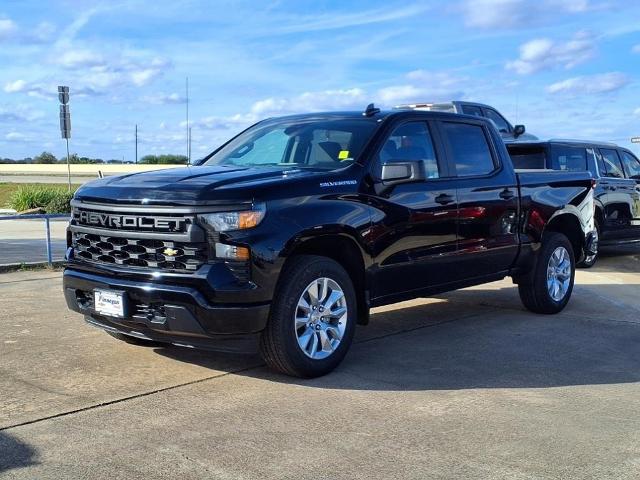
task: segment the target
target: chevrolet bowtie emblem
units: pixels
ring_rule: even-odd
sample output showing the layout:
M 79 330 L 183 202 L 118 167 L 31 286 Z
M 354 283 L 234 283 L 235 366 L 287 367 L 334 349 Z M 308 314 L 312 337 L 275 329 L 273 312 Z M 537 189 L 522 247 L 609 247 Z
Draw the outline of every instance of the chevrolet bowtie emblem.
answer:
M 169 256 L 174 256 L 178 254 L 178 250 L 177 250 L 170 248 L 166 248 L 163 252 L 164 255 Z

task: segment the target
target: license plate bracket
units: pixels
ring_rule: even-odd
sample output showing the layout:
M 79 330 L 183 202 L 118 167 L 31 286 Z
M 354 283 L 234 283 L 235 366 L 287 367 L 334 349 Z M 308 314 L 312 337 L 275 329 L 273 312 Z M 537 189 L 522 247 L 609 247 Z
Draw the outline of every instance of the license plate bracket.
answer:
M 98 313 L 102 315 L 119 318 L 125 318 L 127 311 L 127 297 L 124 291 L 105 289 L 98 289 L 94 289 L 94 310 Z

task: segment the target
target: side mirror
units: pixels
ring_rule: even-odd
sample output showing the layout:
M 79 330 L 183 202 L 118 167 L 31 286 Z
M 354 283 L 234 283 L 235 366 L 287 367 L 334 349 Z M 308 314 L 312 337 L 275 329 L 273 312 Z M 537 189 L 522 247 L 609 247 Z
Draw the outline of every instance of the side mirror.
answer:
M 383 185 L 387 186 L 424 180 L 425 178 L 425 173 L 424 162 L 420 161 L 390 161 L 382 164 L 381 176 L 380 179 Z
M 514 128 L 514 137 L 516 138 L 524 134 L 526 130 L 524 125 L 515 125 Z

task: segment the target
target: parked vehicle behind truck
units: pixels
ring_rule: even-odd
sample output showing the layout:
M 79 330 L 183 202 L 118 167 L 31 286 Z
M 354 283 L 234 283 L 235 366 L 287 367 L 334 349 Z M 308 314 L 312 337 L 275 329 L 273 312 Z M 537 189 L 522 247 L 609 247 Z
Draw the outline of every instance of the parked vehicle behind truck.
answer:
M 312 377 L 328 373 L 341 362 L 351 344 L 356 324 L 367 324 L 372 307 L 512 277 L 526 308 L 545 315 L 562 311 L 572 295 L 575 264 L 589 253 L 593 227 L 593 194 L 589 172 L 515 172 L 502 140 L 494 125 L 484 118 L 436 112 L 400 110 L 382 112 L 370 105 L 365 112 L 316 113 L 265 120 L 252 126 L 204 158 L 200 166 L 108 177 L 83 185 L 75 195 L 68 239 L 68 260 L 64 274 L 64 291 L 69 308 L 85 315 L 88 322 L 126 341 L 143 342 L 154 341 L 200 347 L 233 348 L 242 340 L 254 340 L 269 367 L 293 376 Z
M 514 126 L 495 108 L 489 105 L 475 102 L 463 101 L 452 101 L 448 102 L 428 103 L 429 102 L 399 105 L 393 108 L 400 109 L 405 109 L 446 112 L 476 116 L 489 119 L 494 125 L 502 137 L 507 141 L 524 141 L 537 140 L 537 137 L 526 132 L 525 125 L 520 124 Z
M 593 254 L 587 256 L 581 265 L 588 268 L 596 263 L 598 246 L 616 245 L 640 242 L 640 160 L 629 150 L 612 143 L 554 139 L 544 142 L 507 143 L 507 149 L 516 168 L 545 169 L 582 172 L 589 170 L 597 181 L 594 194 L 595 208 L 595 223 L 599 241 L 594 243 Z

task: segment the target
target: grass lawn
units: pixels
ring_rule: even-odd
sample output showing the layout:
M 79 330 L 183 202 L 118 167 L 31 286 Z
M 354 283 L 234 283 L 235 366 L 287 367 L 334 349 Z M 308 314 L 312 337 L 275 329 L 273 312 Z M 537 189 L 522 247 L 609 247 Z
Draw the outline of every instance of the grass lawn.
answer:
M 51 186 L 62 189 L 66 190 L 67 186 L 64 184 L 57 185 L 55 184 L 39 184 L 17 183 L 0 183 L 0 208 L 8 208 L 7 204 L 12 193 L 16 190 L 22 186 L 33 185 L 40 185 L 49 187 Z M 72 184 L 72 190 L 76 189 L 81 185 L 77 184 Z

